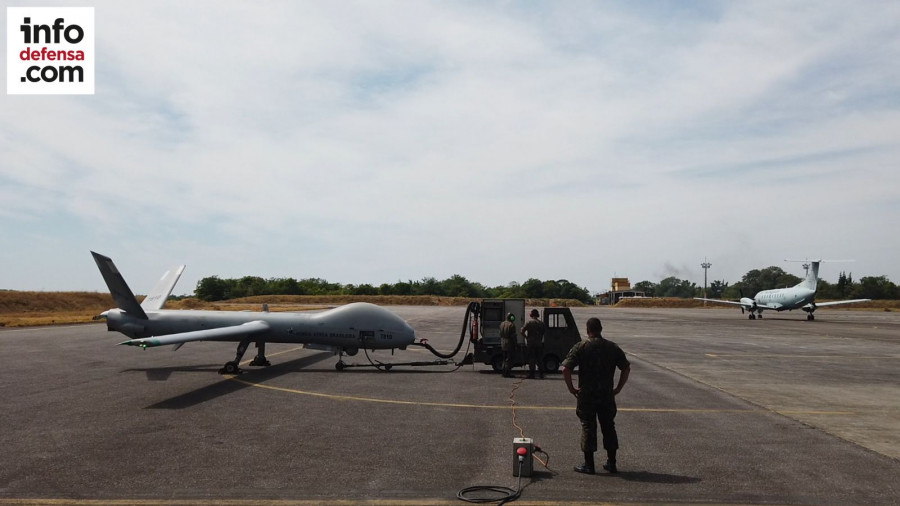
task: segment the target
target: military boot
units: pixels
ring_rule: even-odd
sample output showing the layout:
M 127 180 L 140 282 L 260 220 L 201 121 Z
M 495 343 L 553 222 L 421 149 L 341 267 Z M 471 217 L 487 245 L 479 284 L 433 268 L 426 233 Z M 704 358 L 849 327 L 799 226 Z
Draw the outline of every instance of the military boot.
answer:
M 604 469 L 610 473 L 613 474 L 617 473 L 616 460 L 616 450 L 608 450 L 607 452 L 608 458 L 606 464 L 603 465 L 603 469 Z
M 574 470 L 579 473 L 588 474 L 595 474 L 594 456 L 593 452 L 584 452 L 584 462 L 582 465 L 574 467 Z

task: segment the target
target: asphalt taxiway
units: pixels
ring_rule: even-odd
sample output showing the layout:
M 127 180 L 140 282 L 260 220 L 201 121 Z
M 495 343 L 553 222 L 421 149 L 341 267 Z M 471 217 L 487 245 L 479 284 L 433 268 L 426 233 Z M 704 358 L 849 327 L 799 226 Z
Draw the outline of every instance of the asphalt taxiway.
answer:
M 734 309 L 642 309 L 580 308 L 573 311 L 581 330 L 590 315 L 603 319 L 605 336 L 619 343 L 632 361 L 632 376 L 619 398 L 620 474 L 588 476 L 571 471 L 580 458 L 574 403 L 559 374 L 540 380 L 503 379 L 486 366 L 394 367 L 389 373 L 366 367 L 335 371 L 336 356 L 291 345 L 268 345 L 270 368 L 250 370 L 240 377 L 219 376 L 216 371 L 235 354 L 231 343 L 190 343 L 174 353 L 167 348 L 142 350 L 115 345 L 122 337 L 98 325 L 0 330 L 0 403 L 0 504 L 16 502 L 104 504 L 297 503 L 458 504 L 457 491 L 476 484 L 514 487 L 512 438 L 531 437 L 550 457 L 546 467 L 536 461 L 534 477 L 524 479 L 520 504 L 666 502 L 693 503 L 854 504 L 897 504 L 900 490 L 900 313 L 820 309 L 811 323 L 800 313 L 766 314 L 763 320 L 749 321 Z M 464 308 L 392 307 L 437 349 L 452 350 L 459 336 Z M 373 355 L 383 361 L 429 360 L 428 352 L 420 349 Z M 366 363 L 363 352 L 344 361 Z

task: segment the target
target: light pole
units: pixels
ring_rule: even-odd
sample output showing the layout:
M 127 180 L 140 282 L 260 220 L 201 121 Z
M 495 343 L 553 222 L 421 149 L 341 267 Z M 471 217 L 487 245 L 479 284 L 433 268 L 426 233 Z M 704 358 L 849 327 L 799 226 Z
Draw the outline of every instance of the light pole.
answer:
M 703 297 L 707 299 L 707 272 L 711 265 L 705 258 L 701 266 L 704 270 L 704 282 Z M 707 305 L 707 301 L 704 299 L 704 307 Z

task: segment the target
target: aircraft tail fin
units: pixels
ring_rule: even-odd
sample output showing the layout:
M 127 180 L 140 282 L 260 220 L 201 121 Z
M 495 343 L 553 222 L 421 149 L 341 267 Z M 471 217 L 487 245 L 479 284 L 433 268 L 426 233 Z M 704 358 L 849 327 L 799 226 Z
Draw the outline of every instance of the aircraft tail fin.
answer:
M 854 260 L 825 260 L 821 259 L 813 260 L 798 260 L 786 259 L 786 261 L 793 262 L 803 262 L 805 267 L 809 267 L 806 277 L 798 286 L 806 287 L 815 290 L 817 285 L 819 268 L 821 262 L 827 262 L 831 263 L 844 262 L 851 262 Z
M 786 261 L 803 263 L 804 268 L 807 268 L 807 273 L 805 278 L 796 286 L 804 287 L 815 291 L 817 287 L 819 267 L 821 262 L 846 262 L 850 260 L 821 260 L 823 259 L 811 260 L 784 259 Z
M 146 311 L 153 311 L 162 309 L 184 270 L 185 266 L 183 265 L 175 269 L 165 272 L 152 290 L 142 302 L 141 307 Z
M 122 276 L 110 258 L 95 252 L 90 251 L 101 273 L 118 308 L 137 318 L 144 319 L 148 319 L 146 314 Z
M 805 279 L 799 285 L 812 290 L 816 290 L 817 287 L 819 267 L 821 260 L 815 260 L 807 262 L 809 267 Z

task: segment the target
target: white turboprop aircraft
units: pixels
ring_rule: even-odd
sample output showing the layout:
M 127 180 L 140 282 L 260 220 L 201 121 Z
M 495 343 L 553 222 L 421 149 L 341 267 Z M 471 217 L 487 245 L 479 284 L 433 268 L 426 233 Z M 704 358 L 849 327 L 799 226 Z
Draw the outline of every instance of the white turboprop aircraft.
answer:
M 805 279 L 795 286 L 788 288 L 764 290 L 759 292 L 752 298 L 742 297 L 740 301 L 730 301 L 718 299 L 694 298 L 698 300 L 741 306 L 742 314 L 745 310 L 749 311 L 749 319 L 762 318 L 763 310 L 781 311 L 799 309 L 807 312 L 807 320 L 814 320 L 814 311 L 819 307 L 856 303 L 869 301 L 872 299 L 859 299 L 836 301 L 832 301 L 816 303 L 815 299 L 817 286 L 819 265 L 823 260 L 809 261 L 810 268 Z M 799 260 L 785 260 L 789 261 L 801 261 Z
M 111 259 L 95 252 L 91 253 L 118 307 L 104 312 L 109 330 L 119 332 L 131 338 L 119 344 L 144 348 L 168 345 L 179 347 L 185 343 L 195 341 L 226 341 L 239 343 L 235 359 L 226 363 L 219 372 L 223 374 L 241 374 L 239 363 L 251 342 L 255 342 L 258 352 L 250 366 L 270 366 L 265 356 L 265 342 L 301 343 L 308 347 L 353 355 L 360 349 L 405 349 L 409 345 L 418 344 L 427 348 L 427 344 L 415 343 L 415 331 L 400 317 L 385 308 L 370 303 L 352 303 L 322 312 L 308 314 L 288 313 L 211 311 L 191 310 L 163 310 L 163 306 L 183 271 L 184 266 L 165 273 L 151 292 L 140 305 Z M 345 366 L 339 357 L 336 367 L 340 370 Z

